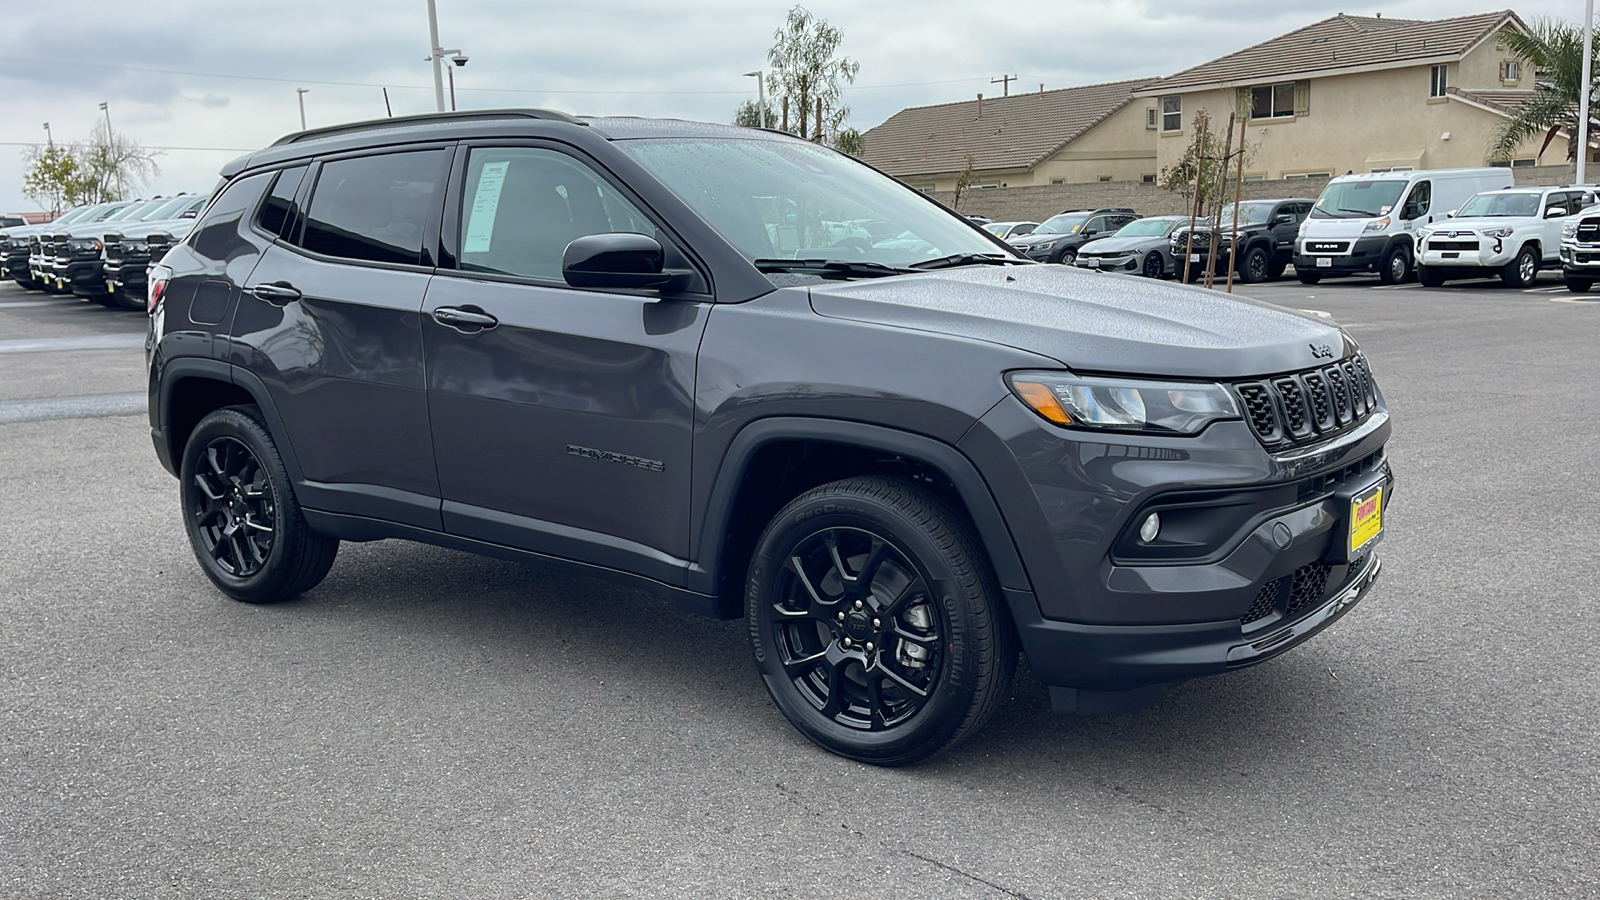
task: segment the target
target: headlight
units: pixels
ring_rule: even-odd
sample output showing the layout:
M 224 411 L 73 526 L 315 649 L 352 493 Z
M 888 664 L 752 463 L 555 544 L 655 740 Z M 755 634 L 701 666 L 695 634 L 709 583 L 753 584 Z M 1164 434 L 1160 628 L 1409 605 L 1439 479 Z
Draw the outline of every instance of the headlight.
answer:
M 1417 232 L 1417 239 L 1420 241 L 1425 241 L 1432 235 L 1432 229 L 1424 227 L 1426 228 L 1420 228 Z
M 1512 226 L 1507 225 L 1493 228 L 1484 229 L 1482 232 L 1485 236 L 1498 239 L 1508 237 L 1515 231 Z
M 124 245 L 125 253 L 130 254 L 147 252 L 148 248 L 148 243 L 143 240 L 128 241 Z
M 1057 372 L 1021 372 L 1010 375 L 1010 387 L 1022 401 L 1045 419 L 1059 425 L 1089 429 L 1164 434 L 1196 434 L 1216 420 L 1241 418 L 1234 397 L 1219 384 L 1203 383 L 1162 382 L 1083 377 Z
M 94 251 L 98 252 L 102 247 L 100 239 L 73 239 L 69 241 L 69 249 L 76 251 Z
M 1391 219 L 1386 216 L 1367 223 L 1364 228 L 1362 233 L 1380 232 L 1385 230 L 1391 225 Z
M 1571 238 L 1575 238 L 1577 233 L 1579 223 L 1576 221 L 1570 221 L 1562 224 L 1561 235 L 1564 239 Z

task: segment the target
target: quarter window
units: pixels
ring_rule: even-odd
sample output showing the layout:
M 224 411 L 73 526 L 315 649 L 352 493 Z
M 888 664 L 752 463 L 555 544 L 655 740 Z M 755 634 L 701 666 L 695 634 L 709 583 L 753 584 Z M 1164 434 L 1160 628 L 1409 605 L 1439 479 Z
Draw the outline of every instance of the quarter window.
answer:
M 577 238 L 594 234 L 624 232 L 644 234 L 661 239 L 655 226 L 637 207 L 589 168 L 563 153 L 535 148 L 473 149 L 465 178 L 460 219 L 460 266 L 465 270 L 497 273 L 563 282 L 562 259 L 566 246 Z
M 1434 98 L 1446 97 L 1447 89 L 1447 79 L 1448 65 L 1441 64 L 1432 66 L 1430 72 L 1430 88 L 1429 97 Z
M 1180 131 L 1182 127 L 1182 99 L 1180 95 L 1162 97 L 1162 131 Z
M 1289 82 L 1271 85 L 1258 86 L 1251 89 L 1251 118 L 1272 118 L 1295 115 L 1295 83 Z
M 297 213 L 293 200 L 307 170 L 307 166 L 298 166 L 280 172 L 258 215 L 257 224 L 264 231 L 275 236 L 286 237 L 291 236 L 285 229 Z
M 272 173 L 261 173 L 239 179 L 229 184 L 211 205 L 204 217 L 195 227 L 188 239 L 191 248 L 196 255 L 212 260 L 225 260 L 238 246 L 241 221 L 256 204 L 265 190 Z
M 420 263 L 424 231 L 441 174 L 444 150 L 383 154 L 324 163 L 311 198 L 301 245 L 307 250 L 332 256 L 383 263 L 416 264 Z

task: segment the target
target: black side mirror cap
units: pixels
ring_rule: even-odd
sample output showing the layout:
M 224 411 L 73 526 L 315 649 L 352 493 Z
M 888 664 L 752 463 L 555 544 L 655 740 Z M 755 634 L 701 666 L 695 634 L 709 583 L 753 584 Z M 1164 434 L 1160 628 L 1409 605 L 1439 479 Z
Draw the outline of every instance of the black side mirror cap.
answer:
M 564 251 L 562 269 L 564 279 L 570 286 L 597 288 L 645 288 L 663 285 L 672 279 L 672 274 L 664 270 L 665 255 L 662 245 L 652 236 L 634 233 L 604 233 L 579 237 L 568 244 Z
M 1295 216 L 1292 214 L 1280 214 L 1274 218 L 1274 225 L 1291 224 L 1295 224 Z

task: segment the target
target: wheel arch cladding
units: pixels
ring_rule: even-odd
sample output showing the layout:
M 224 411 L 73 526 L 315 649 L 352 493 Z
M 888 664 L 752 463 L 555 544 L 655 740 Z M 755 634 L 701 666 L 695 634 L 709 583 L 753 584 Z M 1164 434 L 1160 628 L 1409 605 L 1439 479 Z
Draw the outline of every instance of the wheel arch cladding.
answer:
M 822 484 L 858 475 L 898 475 L 924 484 L 945 498 L 972 525 L 1001 586 L 1031 592 L 1020 557 L 995 500 L 975 466 L 955 448 L 934 439 L 873 425 L 818 419 L 765 419 L 747 425 L 730 445 L 713 487 L 702 533 L 704 591 L 716 594 L 723 613 L 735 618 L 742 613 L 745 573 L 762 531 L 778 510 L 795 497 Z
M 174 462 L 174 471 L 189 436 L 202 418 L 215 409 L 233 405 L 254 405 L 259 408 L 292 482 L 299 483 L 304 478 L 282 421 L 264 383 L 254 374 L 215 360 L 200 358 L 182 358 L 168 362 L 162 374 L 159 417 L 170 459 Z

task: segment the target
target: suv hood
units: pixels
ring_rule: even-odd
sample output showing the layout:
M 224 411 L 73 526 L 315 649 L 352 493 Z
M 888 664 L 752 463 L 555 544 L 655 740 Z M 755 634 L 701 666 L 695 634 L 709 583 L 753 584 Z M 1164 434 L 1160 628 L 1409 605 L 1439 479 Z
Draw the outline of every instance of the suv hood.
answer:
M 1142 278 L 1103 274 L 1069 267 L 1039 266 L 979 266 L 811 287 L 811 307 L 819 315 L 1005 345 L 1051 358 L 1076 371 L 1202 379 L 1232 379 L 1304 369 L 1328 361 L 1313 354 L 1323 346 L 1343 358 L 1354 346 L 1336 325 L 1296 311 L 1245 298 Z
M 1307 218 L 1303 223 L 1299 232 L 1299 239 L 1348 239 L 1361 237 L 1367 224 L 1377 220 L 1374 218 Z M 1382 231 L 1376 231 L 1370 233 L 1381 237 L 1393 229 L 1392 223 L 1390 228 Z
M 1110 253 L 1136 251 L 1149 247 L 1167 244 L 1168 238 L 1164 236 L 1144 236 L 1098 238 L 1085 243 L 1080 249 L 1080 256 L 1090 253 Z
M 1489 229 L 1510 226 L 1525 228 L 1545 221 L 1535 217 L 1500 216 L 1498 217 L 1466 218 L 1453 218 L 1441 219 L 1426 227 L 1434 233 L 1441 231 L 1460 231 Z

